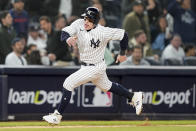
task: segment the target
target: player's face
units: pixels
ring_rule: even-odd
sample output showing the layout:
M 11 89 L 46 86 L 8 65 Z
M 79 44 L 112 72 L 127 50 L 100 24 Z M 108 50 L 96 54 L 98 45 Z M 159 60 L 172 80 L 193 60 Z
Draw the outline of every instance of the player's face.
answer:
M 85 30 L 90 30 L 94 28 L 93 20 L 92 22 L 90 19 L 86 18 L 84 18 L 84 22 L 85 20 L 84 25 Z

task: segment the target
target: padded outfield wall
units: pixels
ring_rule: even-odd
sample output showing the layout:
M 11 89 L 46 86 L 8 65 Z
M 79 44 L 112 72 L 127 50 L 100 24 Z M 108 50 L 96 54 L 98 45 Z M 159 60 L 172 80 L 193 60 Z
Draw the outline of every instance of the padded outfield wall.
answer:
M 112 67 L 108 67 L 107 72 L 110 80 L 121 83 L 130 90 L 135 91 L 144 91 L 144 112 L 141 117 L 136 117 L 134 108 L 128 105 L 126 99 L 109 93 L 104 93 L 93 85 L 92 83 L 85 84 L 74 90 L 70 103 L 70 104 L 65 111 L 65 115 L 64 119 L 73 120 L 79 119 L 84 120 L 92 119 L 97 120 L 102 120 L 121 119 L 125 120 L 134 119 L 186 119 L 196 119 L 196 78 L 196 67 L 119 67 L 116 66 Z M 0 120 L 41 120 L 41 116 L 47 114 L 57 108 L 58 105 L 62 96 L 61 90 L 64 79 L 80 68 L 78 67 L 55 68 L 53 67 L 32 66 L 17 68 L 0 66 Z

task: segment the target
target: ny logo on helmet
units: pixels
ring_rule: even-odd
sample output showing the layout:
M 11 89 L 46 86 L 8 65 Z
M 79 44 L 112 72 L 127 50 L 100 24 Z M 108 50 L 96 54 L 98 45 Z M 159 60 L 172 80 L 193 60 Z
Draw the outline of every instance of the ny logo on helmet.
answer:
M 99 38 L 95 43 L 94 37 L 91 41 L 90 39 L 91 45 L 90 46 L 94 48 L 99 47 L 100 42 Z
M 91 12 L 90 10 L 86 13 L 89 15 L 91 15 L 92 10 Z

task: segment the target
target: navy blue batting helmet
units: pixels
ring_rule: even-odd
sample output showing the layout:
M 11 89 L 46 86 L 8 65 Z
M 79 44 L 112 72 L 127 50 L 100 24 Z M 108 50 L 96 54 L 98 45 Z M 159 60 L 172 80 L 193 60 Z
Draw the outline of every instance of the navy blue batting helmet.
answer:
M 95 7 L 88 7 L 85 11 L 81 16 L 84 17 L 86 17 L 93 21 L 94 24 L 97 25 L 100 19 L 100 16 L 99 9 Z

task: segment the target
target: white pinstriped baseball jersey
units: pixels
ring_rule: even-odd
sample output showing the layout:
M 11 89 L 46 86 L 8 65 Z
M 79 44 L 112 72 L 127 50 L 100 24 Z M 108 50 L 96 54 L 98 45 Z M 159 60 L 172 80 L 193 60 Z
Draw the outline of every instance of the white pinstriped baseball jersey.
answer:
M 99 25 L 97 25 L 97 27 L 89 31 L 86 31 L 84 28 L 84 20 L 82 19 L 78 19 L 69 26 L 64 28 L 63 31 L 64 31 L 68 32 L 71 36 L 75 36 L 78 38 L 77 42 L 79 50 L 80 56 L 80 60 L 84 62 L 89 63 L 95 64 L 101 62 L 104 58 L 104 56 L 105 48 L 109 40 L 122 40 L 125 31 L 122 29 L 112 28 L 106 27 Z
M 104 91 L 108 91 L 111 87 L 112 86 L 112 82 L 108 79 L 106 72 L 106 65 L 104 60 L 103 62 L 104 56 L 104 54 L 106 46 L 109 40 L 122 40 L 124 35 L 125 30 L 114 28 L 104 27 L 100 25 L 97 25 L 97 27 L 87 32 L 84 28 L 84 20 L 82 19 L 78 19 L 69 26 L 64 28 L 63 31 L 67 32 L 72 36 L 76 36 L 77 38 L 77 44 L 79 49 L 80 59 L 83 62 L 90 64 L 94 64 L 96 66 L 81 66 L 81 69 L 70 75 L 65 81 L 63 85 L 63 87 L 70 91 L 71 91 L 75 88 L 90 81 L 98 87 Z

